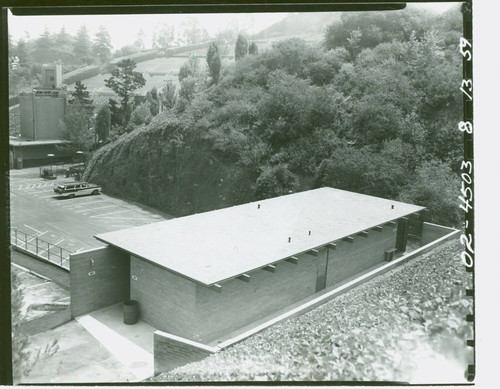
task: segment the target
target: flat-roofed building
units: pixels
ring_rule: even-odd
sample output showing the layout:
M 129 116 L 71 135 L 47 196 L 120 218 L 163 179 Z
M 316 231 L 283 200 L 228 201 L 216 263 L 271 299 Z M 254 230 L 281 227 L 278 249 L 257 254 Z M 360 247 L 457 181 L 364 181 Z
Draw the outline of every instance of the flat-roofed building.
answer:
M 74 316 L 127 299 L 139 301 L 141 319 L 160 330 L 195 341 L 206 343 L 215 342 L 227 334 L 288 306 L 343 282 L 405 251 L 408 232 L 408 216 L 423 211 L 423 207 L 371 196 L 330 188 L 312 190 L 122 230 L 95 235 L 96 239 L 107 244 L 105 249 L 73 255 L 71 259 L 71 281 L 72 307 Z

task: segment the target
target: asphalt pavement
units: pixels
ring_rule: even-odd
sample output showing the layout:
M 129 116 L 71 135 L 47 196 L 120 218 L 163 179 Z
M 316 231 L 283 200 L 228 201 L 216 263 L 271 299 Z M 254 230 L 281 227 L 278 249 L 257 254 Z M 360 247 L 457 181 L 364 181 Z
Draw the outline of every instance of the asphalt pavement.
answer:
M 54 180 L 49 180 L 39 177 L 39 168 L 30 168 L 10 171 L 10 197 L 11 229 L 20 231 L 73 252 L 77 252 L 103 245 L 93 237 L 97 234 L 143 225 L 169 219 L 170 216 L 148 207 L 133 202 L 120 199 L 103 194 L 78 197 L 70 199 L 61 199 L 53 192 L 53 185 L 62 182 L 72 181 L 72 178 L 58 177 Z

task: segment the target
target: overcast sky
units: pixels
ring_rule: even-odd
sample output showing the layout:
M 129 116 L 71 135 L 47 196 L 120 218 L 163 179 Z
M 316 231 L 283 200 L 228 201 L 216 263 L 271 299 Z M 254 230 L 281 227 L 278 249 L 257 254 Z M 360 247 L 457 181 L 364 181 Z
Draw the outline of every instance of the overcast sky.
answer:
M 287 13 L 227 14 L 157 15 L 90 15 L 84 16 L 80 15 L 60 16 L 14 16 L 9 13 L 9 30 L 14 42 L 28 33 L 31 38 L 37 38 L 44 30 L 46 26 L 51 33 L 59 32 L 63 26 L 70 35 L 75 35 L 80 25 L 85 24 L 92 40 L 99 26 L 104 24 L 110 33 L 114 50 L 134 42 L 140 29 L 145 33 L 145 44 L 147 48 L 151 47 L 151 38 L 154 27 L 161 23 L 178 26 L 185 20 L 191 17 L 196 19 L 211 35 L 215 35 L 219 30 L 223 30 L 227 25 L 232 23 L 238 25 L 240 29 L 250 34 L 255 33 L 277 22 L 285 17 Z M 457 3 L 429 3 L 412 5 L 441 12 L 455 5 Z

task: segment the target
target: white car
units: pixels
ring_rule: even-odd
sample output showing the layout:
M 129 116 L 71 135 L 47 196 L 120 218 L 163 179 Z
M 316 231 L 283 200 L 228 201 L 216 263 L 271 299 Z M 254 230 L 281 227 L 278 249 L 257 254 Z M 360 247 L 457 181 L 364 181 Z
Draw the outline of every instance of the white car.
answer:
M 78 196 L 89 195 L 96 195 L 101 193 L 101 187 L 97 185 L 84 182 L 68 182 L 66 183 L 54 184 L 54 192 L 58 194 L 60 198 L 61 197 L 66 197 L 70 198 Z

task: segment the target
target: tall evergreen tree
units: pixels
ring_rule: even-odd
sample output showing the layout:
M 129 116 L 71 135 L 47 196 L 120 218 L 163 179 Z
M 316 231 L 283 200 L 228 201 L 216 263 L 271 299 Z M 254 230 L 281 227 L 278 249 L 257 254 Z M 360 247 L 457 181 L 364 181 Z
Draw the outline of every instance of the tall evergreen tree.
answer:
M 138 30 L 136 41 L 134 42 L 134 46 L 141 50 L 143 50 L 145 47 L 144 40 L 145 34 L 143 29 L 142 28 Z
M 98 138 L 100 142 L 105 142 L 109 134 L 111 123 L 111 115 L 109 110 L 108 105 L 104 105 L 98 112 L 96 117 L 95 128 L 96 133 Z
M 214 83 L 218 83 L 220 77 L 221 65 L 221 61 L 218 47 L 216 43 L 212 42 L 209 47 L 207 52 L 207 56 L 206 60 L 209 68 L 210 74 Z
M 91 42 L 89 36 L 88 31 L 85 25 L 82 25 L 79 29 L 77 33 L 76 38 L 74 45 L 73 51 L 75 58 L 79 59 L 79 63 L 85 63 L 90 55 L 91 46 Z
M 248 42 L 247 38 L 243 35 L 239 33 L 235 46 L 235 60 L 238 60 L 242 58 L 247 54 L 248 50 Z
M 16 55 L 19 59 L 20 66 L 26 67 L 29 66 L 30 61 L 29 58 L 29 54 L 27 46 L 25 41 L 21 38 L 17 43 L 16 48 Z
M 60 31 L 55 37 L 55 42 L 58 47 L 62 47 L 67 46 L 71 44 L 71 37 L 66 31 L 65 26 L 62 26 L 61 30 Z
M 108 62 L 111 57 L 111 48 L 112 48 L 110 35 L 108 31 L 105 26 L 101 25 L 98 31 L 95 35 L 95 39 L 92 48 L 94 53 L 98 58 L 100 63 L 104 63 Z
M 35 42 L 32 54 L 34 62 L 41 64 L 50 63 L 53 59 L 53 49 L 54 45 L 52 37 L 46 26 L 43 33 L 40 36 Z

